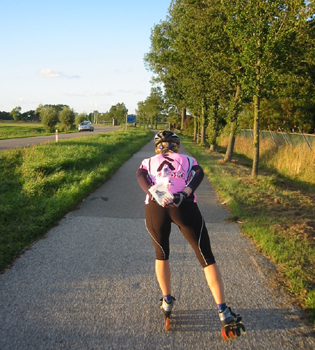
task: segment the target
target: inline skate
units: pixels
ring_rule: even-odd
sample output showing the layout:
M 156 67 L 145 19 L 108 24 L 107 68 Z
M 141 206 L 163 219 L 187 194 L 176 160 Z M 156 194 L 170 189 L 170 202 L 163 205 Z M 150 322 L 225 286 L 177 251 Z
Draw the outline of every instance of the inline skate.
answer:
M 231 339 L 233 339 L 237 336 L 241 336 L 241 335 L 246 333 L 245 327 L 243 323 L 241 322 L 242 318 L 239 314 L 232 312 L 231 308 L 227 307 L 223 312 L 219 312 L 219 315 L 221 323 L 223 327 L 221 329 L 221 335 L 223 339 L 227 342 Z
M 171 298 L 171 302 L 169 303 L 163 298 L 160 299 L 160 304 L 159 302 L 160 307 L 163 312 L 164 319 L 164 323 L 165 331 L 168 331 L 170 326 L 170 317 L 172 310 L 174 306 L 174 303 L 176 299 L 172 296 Z

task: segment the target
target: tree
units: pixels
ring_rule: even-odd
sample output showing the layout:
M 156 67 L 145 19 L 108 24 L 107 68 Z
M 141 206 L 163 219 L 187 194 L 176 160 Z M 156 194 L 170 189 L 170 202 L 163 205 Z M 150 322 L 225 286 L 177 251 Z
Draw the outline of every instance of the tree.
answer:
M 163 83 L 165 101 L 179 110 L 186 108 L 194 117 L 195 130 L 199 127 L 201 145 L 205 143 L 205 131 L 207 127 L 208 139 L 214 146 L 223 119 L 229 123 L 230 131 L 229 143 L 225 157 L 226 161 L 231 161 L 238 123 L 238 116 L 243 109 L 252 106 L 252 113 L 246 113 L 252 117 L 251 123 L 254 129 L 253 158 L 252 177 L 258 175 L 259 153 L 259 132 L 263 109 L 267 106 L 273 108 L 274 124 L 282 123 L 288 126 L 300 121 L 301 125 L 308 129 L 315 125 L 314 63 L 315 59 L 314 30 L 314 17 L 311 10 L 315 1 L 291 0 L 269 0 L 263 1 L 241 0 L 173 0 L 169 9 L 169 16 L 151 30 L 151 50 L 145 57 L 145 62 L 154 74 L 153 82 Z
M 227 121 L 230 125 L 230 131 L 228 144 L 224 159 L 224 162 L 229 162 L 232 160 L 235 142 L 235 140 L 237 129 L 237 124 L 238 116 L 242 99 L 241 100 L 240 94 L 241 96 L 241 88 L 240 84 L 236 84 L 236 88 L 235 95 L 233 99 L 230 99 L 230 105 L 228 106 L 228 110 Z
M 281 69 L 277 71 L 274 77 L 275 87 L 272 92 L 264 102 L 263 107 L 269 111 L 267 116 L 262 115 L 262 126 L 274 125 L 274 131 L 279 127 L 289 131 L 298 127 L 306 132 L 314 132 L 315 122 L 315 47 L 315 33 L 314 18 L 309 18 L 303 27 L 291 34 L 293 37 L 291 42 L 286 42 L 282 45 L 286 48 L 286 56 L 282 60 Z M 274 118 L 270 117 L 272 114 Z
M 137 118 L 137 120 L 140 125 L 140 127 L 142 123 L 145 128 L 148 123 L 147 122 L 149 117 L 145 107 L 145 102 L 141 101 L 140 100 L 137 104 L 136 114 Z
M 306 20 L 308 13 L 306 4 L 300 0 L 258 1 L 240 0 L 236 2 L 232 0 L 222 0 L 223 8 L 225 12 L 227 19 L 226 31 L 229 37 L 229 41 L 234 48 L 234 52 L 237 52 L 239 61 L 244 71 L 241 82 L 243 90 L 248 96 L 252 96 L 253 100 L 254 118 L 253 117 L 254 140 L 253 144 L 254 148 L 252 172 L 253 177 L 258 176 L 259 154 L 259 136 L 261 112 L 260 104 L 262 96 L 267 90 L 271 91 L 274 82 L 272 78 L 277 70 L 282 67 L 286 59 L 290 57 L 288 47 L 291 48 L 295 37 L 300 28 L 306 25 Z
M 144 58 L 145 64 L 147 69 L 152 71 L 155 75 L 151 81 L 155 84 L 163 84 L 164 92 L 165 109 L 168 111 L 171 124 L 183 130 L 183 128 L 186 112 L 184 96 L 184 83 L 183 85 L 184 72 L 178 68 L 182 66 L 179 54 L 174 45 L 176 34 L 177 36 L 176 25 L 168 19 L 155 26 L 154 27 L 151 32 L 151 47 L 149 53 L 146 54 Z M 178 111 L 181 111 L 181 122 L 178 124 Z
M 150 121 L 151 127 L 155 126 L 157 129 L 157 122 L 161 121 L 162 115 L 164 108 L 164 103 L 163 94 L 161 88 L 157 87 L 152 87 L 149 95 L 144 102 L 139 102 L 136 112 L 138 119 L 146 124 Z
M 75 125 L 77 126 L 82 122 L 87 119 L 87 117 L 85 113 L 82 113 L 75 116 Z
M 11 111 L 10 115 L 13 117 L 14 121 L 17 121 L 21 120 L 21 107 L 16 107 Z
M 60 119 L 62 129 L 67 131 L 73 128 L 75 119 L 75 115 L 74 111 L 67 106 L 65 106 L 59 113 L 59 121 Z
M 55 127 L 58 121 L 58 112 L 56 108 L 52 107 L 42 107 L 40 111 L 40 118 L 42 123 L 48 132 L 53 132 L 55 131 Z
M 34 110 L 31 110 L 27 111 L 21 114 L 21 119 L 27 121 L 33 121 L 33 120 L 35 117 L 35 112 Z
M 3 111 L 0 111 L 0 120 L 12 120 L 13 118 L 11 114 L 11 113 Z
M 161 88 L 157 87 L 152 87 L 151 90 L 150 94 L 145 101 L 145 104 L 146 110 L 149 116 L 151 124 L 151 128 L 154 124 L 156 129 L 157 128 L 157 124 L 159 120 L 161 117 L 162 112 L 164 109 L 164 101 L 162 92 Z
M 227 60 L 225 35 L 223 29 L 224 19 L 221 15 L 220 8 L 220 0 L 203 0 L 195 1 L 185 0 L 172 1 L 169 11 L 170 15 L 167 20 L 155 26 L 151 34 L 151 48 L 145 59 L 152 71 L 157 75 L 156 79 L 164 84 L 166 99 L 177 106 L 178 110 L 186 108 L 197 117 L 201 135 L 200 142 L 205 145 L 206 129 L 210 119 L 213 118 L 212 122 L 213 126 L 217 122 L 216 113 L 211 113 L 225 96 L 224 92 L 227 88 L 228 77 L 225 67 Z M 214 140 L 216 139 L 218 127 L 214 126 Z M 185 124 L 182 117 L 181 125 Z
M 212 148 L 215 148 L 216 140 L 220 131 L 221 111 L 219 114 L 219 107 L 225 105 L 230 97 L 231 91 L 235 91 L 236 87 L 235 81 L 231 72 L 234 69 L 231 60 L 229 42 L 225 30 L 226 19 L 221 7 L 221 0 L 215 0 L 211 1 L 207 0 L 191 1 L 183 0 L 177 2 L 173 9 L 173 15 L 179 16 L 180 27 L 179 28 L 180 32 L 176 38 L 178 49 L 181 53 L 186 71 L 186 78 L 185 85 L 187 92 L 185 99 L 189 110 L 195 115 L 200 115 L 199 122 L 201 130 L 201 144 L 205 144 L 205 135 L 207 129 L 212 138 L 208 138 Z M 177 6 L 185 9 L 178 11 Z
M 125 123 L 126 119 L 126 114 L 128 113 L 128 109 L 126 107 L 124 103 L 118 103 L 115 105 L 111 106 L 111 107 L 108 113 L 109 113 L 109 117 L 112 119 L 116 119 L 119 123 Z

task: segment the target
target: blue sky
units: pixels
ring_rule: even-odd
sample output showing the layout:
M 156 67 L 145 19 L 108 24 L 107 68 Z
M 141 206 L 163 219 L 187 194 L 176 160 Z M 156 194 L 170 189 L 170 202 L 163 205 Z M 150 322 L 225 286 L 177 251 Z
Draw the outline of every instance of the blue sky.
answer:
M 150 94 L 152 73 L 145 69 L 143 58 L 150 48 L 150 34 L 153 26 L 166 18 L 171 0 L 75 0 L 0 0 L 0 111 L 11 111 L 15 106 L 20 106 L 23 112 L 34 109 L 40 104 L 67 104 L 77 112 L 108 111 L 112 105 L 124 102 L 130 113 L 134 113 L 139 101 L 143 101 Z

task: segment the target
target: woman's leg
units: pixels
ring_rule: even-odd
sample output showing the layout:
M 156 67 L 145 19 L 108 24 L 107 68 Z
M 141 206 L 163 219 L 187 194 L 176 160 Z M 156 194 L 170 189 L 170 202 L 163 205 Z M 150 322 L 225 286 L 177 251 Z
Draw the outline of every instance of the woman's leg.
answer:
M 204 220 L 196 203 L 188 202 L 184 202 L 181 206 L 170 211 L 173 222 L 178 225 L 181 231 L 194 250 L 199 261 L 203 268 L 208 285 L 216 303 L 219 305 L 225 303 L 224 288 L 220 271 L 215 261 L 212 251 L 208 232 Z
M 169 261 L 169 239 L 171 228 L 171 221 L 166 208 L 164 208 L 156 203 L 148 203 L 145 208 L 146 225 L 147 229 L 150 234 L 152 242 L 154 246 L 156 255 L 155 266 L 155 270 L 157 279 L 162 292 L 164 296 L 171 294 L 171 277 Z
M 156 260 L 155 265 L 156 276 L 162 292 L 164 296 L 172 294 L 171 293 L 171 274 L 170 269 L 169 260 Z
M 216 263 L 215 263 L 204 268 L 204 271 L 205 275 L 208 285 L 216 303 L 217 304 L 224 304 L 225 302 L 224 287 L 220 271 Z

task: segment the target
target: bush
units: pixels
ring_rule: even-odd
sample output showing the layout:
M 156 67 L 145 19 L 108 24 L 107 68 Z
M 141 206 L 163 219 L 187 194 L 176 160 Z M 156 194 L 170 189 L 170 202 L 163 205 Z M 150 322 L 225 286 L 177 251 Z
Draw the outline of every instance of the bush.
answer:
M 42 123 L 48 132 L 54 132 L 55 130 L 56 125 L 58 121 L 58 112 L 55 108 L 51 107 L 45 107 L 40 110 L 40 118 Z
M 75 115 L 74 111 L 68 107 L 66 105 L 59 113 L 59 119 L 61 123 L 61 126 L 62 130 L 66 131 L 70 130 L 74 127 Z
M 75 125 L 77 126 L 82 122 L 87 119 L 87 117 L 85 113 L 82 113 L 75 116 Z

